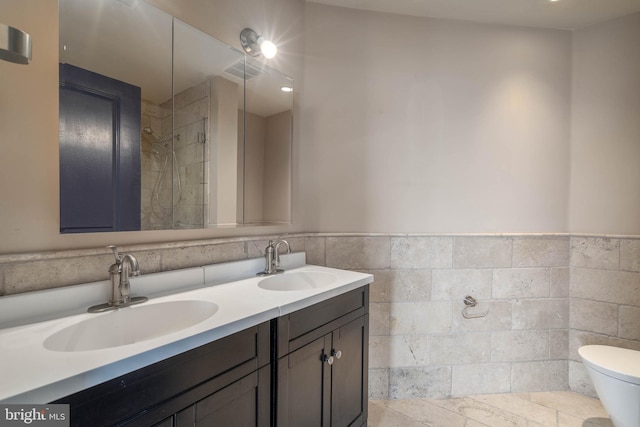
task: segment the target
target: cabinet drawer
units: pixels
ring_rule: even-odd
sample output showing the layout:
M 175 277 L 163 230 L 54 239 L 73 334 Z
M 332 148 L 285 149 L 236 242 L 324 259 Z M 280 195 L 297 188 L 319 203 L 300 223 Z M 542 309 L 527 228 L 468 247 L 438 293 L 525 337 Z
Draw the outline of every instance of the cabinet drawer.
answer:
M 269 363 L 269 322 L 259 325 L 129 373 L 93 387 L 57 400 L 53 403 L 70 403 L 71 426 L 102 426 L 115 425 L 134 418 L 142 412 L 154 412 L 158 406 L 189 390 L 195 390 L 196 386 L 217 377 L 226 381 L 234 381 L 235 371 L 240 377 Z
M 278 318 L 277 322 L 277 357 L 279 358 L 312 341 L 341 325 L 368 313 L 369 299 L 369 285 L 365 286 Z

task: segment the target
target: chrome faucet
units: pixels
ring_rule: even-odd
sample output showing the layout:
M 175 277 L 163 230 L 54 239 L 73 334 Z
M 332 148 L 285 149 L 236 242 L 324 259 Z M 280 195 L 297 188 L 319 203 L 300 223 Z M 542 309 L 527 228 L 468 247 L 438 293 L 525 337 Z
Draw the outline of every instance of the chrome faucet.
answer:
M 130 297 L 130 285 L 129 276 L 137 276 L 140 274 L 138 261 L 133 255 L 129 254 L 120 255 L 117 250 L 116 246 L 111 245 L 107 247 L 112 250 L 116 261 L 110 266 L 109 270 L 111 285 L 111 298 L 109 302 L 90 307 L 88 311 L 92 313 L 106 311 L 144 302 L 149 299 L 145 297 Z
M 287 253 L 291 253 L 290 245 L 285 239 L 281 239 L 276 241 L 270 240 L 265 250 L 265 270 L 256 274 L 259 276 L 263 276 L 283 273 L 285 271 L 278 268 L 280 265 L 280 259 L 279 248 L 282 243 L 286 246 Z

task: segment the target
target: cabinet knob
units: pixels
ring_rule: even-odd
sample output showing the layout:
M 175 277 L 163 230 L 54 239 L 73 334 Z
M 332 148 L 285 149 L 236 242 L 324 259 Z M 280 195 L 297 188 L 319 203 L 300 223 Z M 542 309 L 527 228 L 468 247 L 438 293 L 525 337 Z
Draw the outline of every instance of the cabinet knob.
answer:
M 335 357 L 336 359 L 340 359 L 342 356 L 342 352 L 339 350 L 332 349 L 331 355 Z
M 322 360 L 328 364 L 331 365 L 334 363 L 334 357 L 332 356 L 328 356 L 325 354 L 324 353 Z

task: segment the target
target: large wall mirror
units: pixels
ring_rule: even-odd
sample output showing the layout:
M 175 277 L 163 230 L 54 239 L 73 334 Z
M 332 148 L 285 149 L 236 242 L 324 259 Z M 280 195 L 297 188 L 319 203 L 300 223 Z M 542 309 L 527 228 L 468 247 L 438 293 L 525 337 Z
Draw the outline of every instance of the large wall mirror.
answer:
M 292 80 L 282 73 L 260 62 L 247 59 L 243 53 L 192 27 L 142 0 L 134 2 L 115 0 L 60 0 L 60 233 L 198 228 L 215 226 L 261 225 L 287 223 L 291 220 L 291 166 Z

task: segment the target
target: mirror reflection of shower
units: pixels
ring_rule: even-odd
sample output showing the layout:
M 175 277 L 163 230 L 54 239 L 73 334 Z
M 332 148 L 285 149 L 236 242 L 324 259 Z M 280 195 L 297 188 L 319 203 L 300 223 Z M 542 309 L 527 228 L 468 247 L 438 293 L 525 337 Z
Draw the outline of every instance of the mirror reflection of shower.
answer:
M 149 139 L 151 153 L 159 158 L 159 162 L 154 162 L 154 164 L 161 164 L 160 168 L 157 172 L 151 195 L 151 201 L 152 213 L 162 223 L 171 222 L 174 208 L 180 201 L 182 197 L 182 185 L 179 167 L 171 136 L 163 138 L 155 133 L 151 127 L 144 127 L 141 133 Z M 180 134 L 176 134 L 173 138 L 178 141 L 180 140 Z
M 146 110 L 143 114 L 143 126 L 141 132 L 142 162 L 142 219 L 143 229 L 178 229 L 203 227 L 205 215 L 204 210 L 206 202 L 205 192 L 207 184 L 205 171 L 208 164 L 206 161 L 208 124 L 207 114 L 199 113 L 203 108 L 196 108 L 197 114 L 188 108 L 176 112 L 175 116 L 161 108 L 147 106 Z M 205 104 L 209 101 L 205 99 L 200 103 Z

